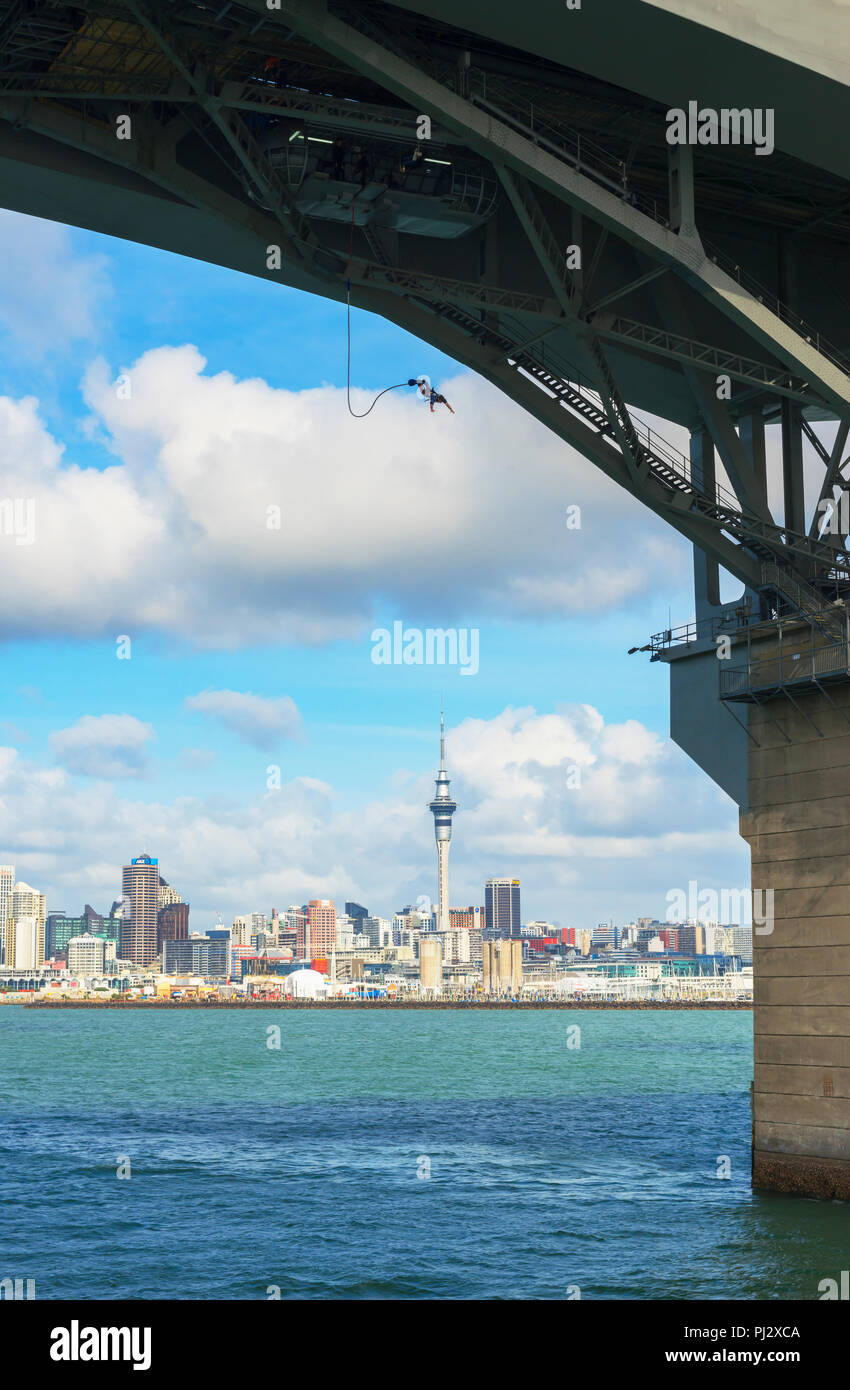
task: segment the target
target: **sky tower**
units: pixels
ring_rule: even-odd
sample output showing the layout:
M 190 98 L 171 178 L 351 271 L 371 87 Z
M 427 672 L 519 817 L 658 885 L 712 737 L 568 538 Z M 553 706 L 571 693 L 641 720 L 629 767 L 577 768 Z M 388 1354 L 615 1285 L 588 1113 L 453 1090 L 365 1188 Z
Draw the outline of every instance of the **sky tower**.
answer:
M 443 712 L 441 707 L 441 756 L 440 767 L 436 779 L 435 797 L 428 806 L 433 814 L 437 847 L 438 888 L 437 931 L 444 931 L 450 928 L 448 859 L 452 828 L 452 816 L 457 806 L 450 793 L 450 785 L 445 764 L 445 736 Z

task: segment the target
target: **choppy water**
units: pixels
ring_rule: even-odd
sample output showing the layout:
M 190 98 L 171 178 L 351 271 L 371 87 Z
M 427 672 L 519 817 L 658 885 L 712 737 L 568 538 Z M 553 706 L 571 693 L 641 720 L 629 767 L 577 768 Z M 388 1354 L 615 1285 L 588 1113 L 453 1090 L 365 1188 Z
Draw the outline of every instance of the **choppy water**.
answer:
M 262 1299 L 276 1285 L 282 1298 L 562 1298 L 576 1285 L 585 1299 L 816 1298 L 818 1281 L 848 1267 L 850 1205 L 753 1195 L 749 1186 L 751 1015 L 747 1012 L 371 1012 L 366 1008 L 344 1012 L 46 1012 L 0 1007 L 0 1276 L 34 1277 L 38 1298 Z M 731 1179 L 717 1179 L 718 1155 L 731 1159 Z M 281 1026 L 281 1050 L 268 1049 L 268 1028 Z M 581 1028 L 581 1048 L 566 1047 L 567 1028 Z M 115 1176 L 121 1155 L 130 1158 L 131 1179 Z

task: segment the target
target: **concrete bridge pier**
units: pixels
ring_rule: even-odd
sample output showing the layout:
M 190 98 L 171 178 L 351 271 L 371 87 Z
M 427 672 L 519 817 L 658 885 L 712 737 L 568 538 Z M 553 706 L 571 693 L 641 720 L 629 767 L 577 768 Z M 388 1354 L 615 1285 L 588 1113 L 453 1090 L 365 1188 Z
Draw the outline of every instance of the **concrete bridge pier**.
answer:
M 755 912 L 772 896 L 773 920 L 754 928 L 754 1004 L 753 1187 L 850 1201 L 850 684 L 837 684 L 776 701 L 750 708 L 749 731 L 759 741 L 750 745 L 748 768 L 749 808 L 740 812 L 740 831 L 751 847 Z
M 742 628 L 734 606 L 716 607 L 711 618 L 704 604 L 700 635 L 687 643 L 671 644 L 657 655 L 671 666 L 671 737 L 739 804 L 740 834 L 750 846 L 752 856 L 754 989 L 753 1187 L 822 1198 L 850 1200 L 850 643 L 841 636 L 844 609 L 832 609 L 831 634 L 799 614 Z M 731 658 L 718 661 L 718 631 L 733 633 Z

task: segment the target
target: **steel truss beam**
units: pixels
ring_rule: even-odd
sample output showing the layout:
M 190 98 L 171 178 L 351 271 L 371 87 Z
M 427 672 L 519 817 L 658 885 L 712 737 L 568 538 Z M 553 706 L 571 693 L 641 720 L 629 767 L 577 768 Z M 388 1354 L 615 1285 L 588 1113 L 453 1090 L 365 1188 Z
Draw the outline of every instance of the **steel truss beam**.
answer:
M 310 266 L 314 263 L 317 253 L 322 250 L 321 244 L 307 221 L 292 207 L 287 187 L 269 162 L 253 135 L 239 116 L 225 110 L 218 95 L 209 90 L 206 76 L 197 72 L 189 55 L 183 54 L 163 25 L 160 16 L 138 0 L 122 0 L 124 6 L 155 41 L 176 71 L 194 94 L 197 102 L 222 135 L 258 192 L 269 204 L 272 212 L 287 233 L 296 255 Z
M 560 200 L 579 209 L 654 260 L 676 271 L 689 285 L 816 387 L 840 416 L 850 411 L 850 375 L 710 259 L 696 241 L 680 236 L 513 128 L 450 89 L 381 43 L 331 15 L 322 0 L 281 0 L 281 11 L 266 11 L 329 53 L 454 131 L 461 141 L 495 164 L 499 162 L 543 187 Z M 258 11 L 265 9 L 265 0 L 242 0 Z
M 592 323 L 600 339 L 636 348 L 671 360 L 690 365 L 751 384 L 756 383 L 772 393 L 788 396 L 805 404 L 811 404 L 816 397 L 809 390 L 806 382 L 793 376 L 780 366 L 773 365 L 719 348 L 658 327 L 619 316 L 601 316 Z

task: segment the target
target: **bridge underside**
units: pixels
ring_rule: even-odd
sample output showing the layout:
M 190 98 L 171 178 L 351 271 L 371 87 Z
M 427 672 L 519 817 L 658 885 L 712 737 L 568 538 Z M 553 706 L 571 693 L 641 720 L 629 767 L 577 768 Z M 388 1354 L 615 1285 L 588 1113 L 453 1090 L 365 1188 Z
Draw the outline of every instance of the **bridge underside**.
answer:
M 807 1157 L 850 1159 L 849 1116 L 821 1078 L 823 1093 L 811 1094 L 813 1051 L 794 1029 L 802 1018 L 843 1029 L 845 943 L 798 892 L 810 881 L 813 840 L 786 862 L 787 832 L 757 799 L 763 780 L 783 779 L 782 754 L 757 741 L 768 700 L 734 702 L 759 690 L 750 663 L 737 684 L 718 691 L 714 643 L 725 633 L 735 654 L 799 622 L 832 648 L 841 647 L 850 571 L 846 540 L 818 521 L 844 487 L 850 408 L 850 140 L 845 119 L 847 88 L 835 79 L 834 54 L 800 40 L 807 61 L 791 61 L 786 40 L 760 48 L 690 21 L 687 0 L 611 0 L 577 9 L 546 0 L 533 7 L 432 0 L 427 16 L 410 3 L 297 0 L 167 4 L 157 0 L 91 0 L 47 6 L 0 0 L 0 200 L 7 207 L 160 247 L 341 301 L 380 313 L 485 377 L 694 543 L 697 626 L 682 642 L 661 641 L 673 672 L 673 734 L 743 807 L 761 887 L 772 874 L 790 895 L 770 946 L 757 952 L 756 1040 L 788 1026 L 778 1053 L 756 1042 L 756 1130 L 764 1149 L 801 1163 L 798 1190 L 823 1191 L 822 1177 L 805 1179 Z M 692 101 L 709 112 L 735 108 L 707 143 L 668 144 L 667 111 Z M 785 997 L 813 961 L 831 981 L 822 1013 L 787 1015 Z M 686 457 L 641 419 L 642 410 L 687 427 L 693 441 Z M 772 146 L 729 142 L 747 136 L 745 114 L 769 109 L 775 126 Z M 797 809 L 802 834 L 820 833 L 842 855 L 844 820 L 810 821 Z M 721 568 L 745 586 L 738 605 L 719 604 Z M 781 458 L 771 479 L 764 429 L 781 425 Z M 821 466 L 817 499 L 805 496 L 804 453 Z M 756 1165 L 757 1182 L 783 1185 L 767 1160 Z M 832 884 L 845 922 L 847 888 Z M 821 730 L 818 757 L 838 731 Z M 797 700 L 821 700 L 817 684 Z

